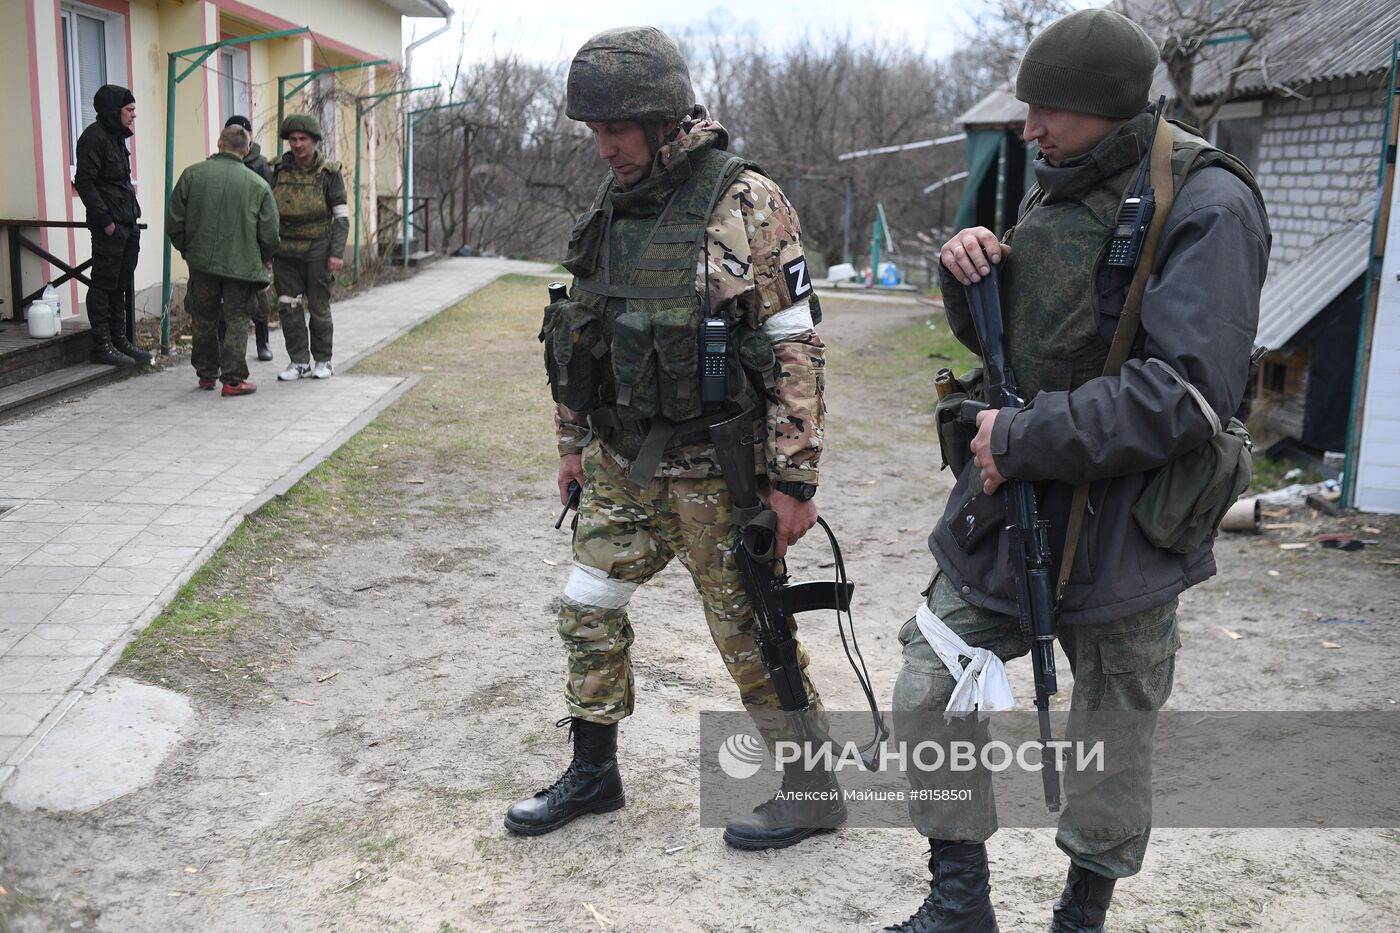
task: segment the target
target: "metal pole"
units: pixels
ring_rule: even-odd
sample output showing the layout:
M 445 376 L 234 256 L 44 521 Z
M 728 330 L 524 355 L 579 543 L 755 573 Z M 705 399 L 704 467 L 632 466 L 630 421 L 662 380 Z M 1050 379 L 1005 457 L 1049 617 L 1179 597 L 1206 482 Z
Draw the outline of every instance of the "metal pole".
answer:
M 176 58 L 172 53 L 168 60 L 167 89 L 164 204 L 167 208 L 173 191 L 174 139 L 174 126 L 176 107 Z M 162 218 L 163 248 L 161 355 L 168 355 L 170 351 L 170 310 L 172 255 L 172 246 L 168 230 Z
M 281 128 L 284 120 L 285 90 L 285 78 L 279 76 L 278 83 L 277 120 L 275 131 L 277 139 L 277 158 L 280 159 L 283 154 L 284 148 L 284 141 L 281 135 Z
M 408 265 L 409 247 L 409 207 L 411 184 L 412 160 L 412 110 L 405 115 L 405 166 L 403 190 L 402 223 L 402 267 L 406 270 Z
M 844 261 L 849 264 L 854 262 L 851 248 L 853 229 L 853 178 L 848 174 L 845 178 L 845 190 L 843 228 L 843 247 Z
M 462 226 L 462 242 L 465 247 L 469 242 L 469 202 L 470 152 L 470 144 L 471 128 L 469 124 L 464 126 L 463 163 L 463 198 L 462 209 L 463 213 Z
M 385 100 L 391 97 L 422 91 L 437 89 L 441 84 L 404 88 L 374 94 L 357 96 L 356 101 L 355 185 L 355 242 L 353 268 L 354 278 L 358 284 L 360 271 L 361 211 L 361 127 L 363 119 Z

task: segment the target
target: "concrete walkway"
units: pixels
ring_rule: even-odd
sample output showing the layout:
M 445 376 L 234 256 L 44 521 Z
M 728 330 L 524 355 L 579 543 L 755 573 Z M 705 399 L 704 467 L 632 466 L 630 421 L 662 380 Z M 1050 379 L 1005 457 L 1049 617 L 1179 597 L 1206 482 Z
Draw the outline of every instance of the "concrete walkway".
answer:
M 506 272 L 541 273 L 551 268 L 543 264 L 484 259 L 446 259 L 433 264 L 409 280 L 381 287 L 334 305 L 336 377 L 279 384 L 274 376 L 289 364 L 278 333 L 272 334 L 277 360 L 265 363 L 249 360 L 256 395 L 229 399 L 197 389 L 195 373 L 185 360 L 165 371 L 126 380 L 0 426 L 0 797 L 24 760 L 121 655 L 124 645 L 167 606 L 179 589 L 251 512 L 304 476 L 413 384 L 406 377 L 346 374 L 355 362 Z

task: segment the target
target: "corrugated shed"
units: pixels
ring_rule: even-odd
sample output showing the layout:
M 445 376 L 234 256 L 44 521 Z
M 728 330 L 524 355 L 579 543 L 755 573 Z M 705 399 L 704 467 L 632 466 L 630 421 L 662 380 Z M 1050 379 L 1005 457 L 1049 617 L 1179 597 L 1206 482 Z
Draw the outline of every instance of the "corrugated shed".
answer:
M 1279 269 L 1267 280 L 1261 295 L 1260 319 L 1255 344 L 1273 349 L 1282 347 L 1366 270 L 1373 226 L 1370 221 L 1353 220 L 1338 231 L 1316 242 L 1305 255 Z
M 1254 53 L 1253 62 L 1240 76 L 1235 86 L 1234 97 L 1246 97 L 1282 87 L 1294 88 L 1319 81 L 1373 73 L 1388 68 L 1392 43 L 1400 34 L 1400 3 L 1395 0 L 1311 0 L 1297 8 L 1280 2 L 1278 15 Z M 1207 48 L 1197 61 L 1192 90 L 1195 97 L 1207 99 L 1224 91 L 1228 83 L 1228 69 L 1236 59 L 1243 44 L 1225 43 Z M 1151 29 L 1152 18 L 1164 16 L 1165 4 L 1135 0 L 1121 1 L 1112 5 Z M 1163 69 L 1159 67 L 1151 95 L 1172 94 Z M 1219 34 L 1224 37 L 1232 32 L 1227 25 Z M 1148 10 L 1136 16 L 1133 10 Z
M 1009 86 L 991 92 L 971 108 L 957 118 L 957 124 L 965 127 L 1018 125 L 1023 124 L 1027 113 L 1027 105 L 1017 99 Z

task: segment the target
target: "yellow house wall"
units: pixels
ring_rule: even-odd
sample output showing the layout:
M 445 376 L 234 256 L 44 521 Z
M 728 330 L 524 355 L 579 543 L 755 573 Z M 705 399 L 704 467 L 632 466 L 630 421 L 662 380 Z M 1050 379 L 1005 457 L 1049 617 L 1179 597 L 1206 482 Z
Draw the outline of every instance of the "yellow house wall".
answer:
M 143 213 L 142 249 L 136 275 L 139 312 L 159 314 L 165 178 L 167 52 L 222 40 L 226 34 L 243 35 L 289 28 L 288 16 L 312 27 L 314 34 L 248 44 L 255 137 L 271 160 L 278 149 L 275 128 L 277 75 L 358 60 L 350 54 L 358 50 L 373 58 L 399 58 L 400 15 L 375 0 L 299 0 L 294 4 L 264 0 L 118 0 L 130 40 L 123 63 L 109 63 L 109 81 L 128 84 L 137 100 L 138 118 L 132 140 L 133 178 Z M 64 134 L 66 128 L 61 34 L 57 30 L 61 0 L 14 0 L 0 4 L 0 77 L 10 87 L 28 88 L 32 109 L 0 135 L 0 155 L 6 166 L 6 183 L 0 186 L 0 217 L 35 218 L 82 221 L 86 213 L 72 186 Z M 175 101 L 174 174 L 212 152 L 221 124 L 217 54 L 178 84 Z M 41 235 L 47 248 L 62 260 L 76 265 L 90 257 L 89 233 L 79 230 L 52 229 Z M 339 107 L 337 153 L 344 159 L 347 183 L 353 182 L 354 100 Z M 371 92 L 375 79 L 360 71 L 336 76 L 346 97 Z M 71 282 L 60 293 L 67 316 L 78 314 L 87 289 Z M 45 280 L 45 262 L 25 260 L 24 287 L 30 291 Z M 172 254 L 172 277 L 177 296 L 188 273 L 178 253 Z M 386 168 L 367 159 L 363 171 L 378 184 Z M 0 250 L 0 269 L 8 296 L 7 250 Z M 37 82 L 30 74 L 31 23 Z M 35 129 L 37 122 L 42 171 L 37 171 Z M 288 113 L 303 105 L 299 95 L 287 101 Z M 396 111 L 391 101 L 380 108 L 389 115 Z M 365 210 L 367 237 L 372 200 Z

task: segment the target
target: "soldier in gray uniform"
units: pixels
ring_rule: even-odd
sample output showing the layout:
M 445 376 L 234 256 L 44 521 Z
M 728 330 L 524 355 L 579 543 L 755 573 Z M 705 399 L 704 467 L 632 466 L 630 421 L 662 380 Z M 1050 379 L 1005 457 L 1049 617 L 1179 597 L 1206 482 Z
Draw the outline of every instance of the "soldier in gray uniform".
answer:
M 281 382 L 310 377 L 320 379 L 332 377 L 332 325 L 330 294 L 334 274 L 344 267 L 343 257 L 349 230 L 347 198 L 340 163 L 324 159 L 318 148 L 323 133 L 316 117 L 300 112 L 286 117 L 280 130 L 290 149 L 273 166 L 272 189 L 281 219 L 280 242 L 274 261 L 274 286 L 277 293 L 280 322 L 291 363 L 278 377 Z
M 1008 354 L 1027 407 L 979 413 L 969 457 L 929 541 L 937 566 L 920 614 L 902 627 L 903 663 L 893 694 L 896 735 L 910 745 L 943 717 L 956 683 L 974 670 L 951 670 L 929 643 L 960 639 L 956 656 L 986 648 L 995 664 L 1029 653 L 1028 633 L 1020 628 L 1005 522 L 991 521 L 980 540 L 964 534 L 978 498 L 994 502 L 1006 478 L 1034 482 L 1053 551 L 1072 563 L 1058 608 L 1058 638 L 1073 671 L 1070 734 L 1100 714 L 1132 714 L 1147 723 L 1170 695 L 1177 648 L 1177 595 L 1215 573 L 1210 539 L 1179 551 L 1154 545 L 1132 509 L 1154 471 L 1207 443 L 1239 405 L 1245 386 L 1271 238 L 1261 198 L 1248 168 L 1185 128 L 1167 123 L 1174 199 L 1153 255 L 1134 350 L 1115 375 L 1103 374 L 1131 271 L 1103 263 L 1120 202 L 1141 166 L 1157 116 L 1146 102 L 1159 51 L 1142 29 L 1116 12 L 1092 8 L 1058 19 L 1030 43 L 1016 78 L 1016 97 L 1030 105 L 1023 138 L 1039 143 L 1034 185 L 1011 232 L 1001 237 L 982 227 L 961 230 L 941 248 L 941 282 L 950 325 L 963 344 L 980 353 L 965 292 L 998 265 Z M 1053 910 L 1052 932 L 1101 931 L 1116 880 L 1139 872 L 1149 838 L 1150 806 L 1150 756 L 1144 764 L 1094 783 L 1069 773 L 1057 844 L 1070 859 L 1066 885 Z M 902 933 L 989 933 L 998 929 L 991 901 L 985 842 L 997 826 L 987 772 L 973 776 L 974 802 L 911 803 L 914 824 L 930 841 L 930 893 L 913 917 L 886 930 Z M 1087 482 L 1089 507 L 1076 546 L 1066 548 L 1073 490 Z M 1107 830 L 1075 818 L 1086 807 L 1124 815 L 1122 828 Z M 916 790 L 938 778 L 910 768 Z

